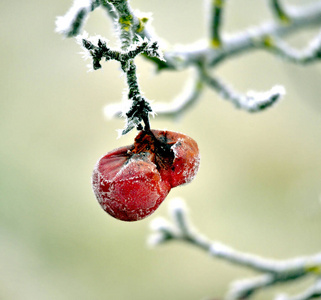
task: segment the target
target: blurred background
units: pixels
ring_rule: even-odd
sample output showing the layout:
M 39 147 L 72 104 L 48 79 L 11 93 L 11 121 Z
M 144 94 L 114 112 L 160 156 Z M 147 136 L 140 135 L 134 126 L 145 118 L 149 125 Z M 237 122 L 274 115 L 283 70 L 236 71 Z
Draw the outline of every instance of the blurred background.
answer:
M 220 66 L 216 73 L 243 93 L 250 89 L 265 90 L 276 84 L 283 84 L 288 92 L 281 102 L 264 113 L 251 114 L 238 110 L 208 89 L 201 101 L 178 122 L 155 117 L 151 127 L 183 132 L 197 140 L 202 155 L 201 166 L 198 175 L 190 185 L 174 189 L 153 216 L 139 222 L 127 223 L 113 219 L 100 208 L 91 190 L 91 172 L 99 157 L 114 148 L 133 143 L 135 131 L 117 140 L 116 130 L 124 126 L 124 119 L 106 120 L 103 115 L 103 108 L 107 103 L 120 102 L 125 84 L 117 62 L 104 63 L 101 71 L 87 72 L 87 64 L 79 54 L 80 49 L 73 39 L 64 39 L 53 31 L 56 16 L 65 14 L 72 1 L 2 1 L 0 5 L 1 30 L 0 121 L 0 299 L 79 299 L 152 300 L 173 299 L 177 300 L 222 298 L 232 280 L 255 275 L 246 270 L 209 257 L 206 253 L 186 245 L 172 243 L 151 250 L 146 244 L 150 222 L 154 217 L 167 216 L 168 200 L 178 196 L 185 199 L 190 211 L 191 218 L 200 231 L 212 239 L 220 241 L 240 250 L 278 259 L 317 253 L 321 248 L 321 116 L 320 85 L 321 65 L 297 66 L 286 63 L 267 53 L 253 52 L 231 60 Z M 171 44 L 188 44 L 205 37 L 207 33 L 205 12 L 207 8 L 200 1 L 168 0 L 132 0 L 131 6 L 145 12 L 153 12 L 155 32 Z M 140 85 L 148 99 L 170 103 L 182 90 L 191 71 L 155 73 L 153 65 L 140 58 L 137 61 Z M 265 1 L 235 0 L 227 4 L 224 29 L 228 33 L 238 31 L 272 18 Z M 111 20 L 106 18 L 104 11 L 98 9 L 90 15 L 86 28 L 90 35 L 101 34 L 116 44 Z M 269 299 L 280 291 L 297 292 L 310 281 L 300 281 L 287 288 L 281 285 L 257 295 L 257 299 Z M 312 29 L 298 33 L 287 41 L 301 49 L 319 30 Z M 292 1 L 291 3 L 304 4 L 314 1 Z

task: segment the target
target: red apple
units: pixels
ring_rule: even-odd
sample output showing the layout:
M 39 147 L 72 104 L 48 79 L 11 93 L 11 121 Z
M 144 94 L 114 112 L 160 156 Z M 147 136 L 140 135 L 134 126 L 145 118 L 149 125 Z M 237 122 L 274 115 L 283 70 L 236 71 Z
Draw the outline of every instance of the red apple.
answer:
M 98 161 L 93 171 L 92 182 L 94 192 L 98 201 L 104 210 L 115 218 L 126 221 L 134 221 L 142 219 L 153 213 L 166 197 L 171 188 L 191 181 L 198 171 L 200 159 L 197 143 L 193 139 L 183 134 L 169 131 L 152 130 L 148 131 L 141 131 L 136 137 L 133 145 L 119 148 L 108 153 Z

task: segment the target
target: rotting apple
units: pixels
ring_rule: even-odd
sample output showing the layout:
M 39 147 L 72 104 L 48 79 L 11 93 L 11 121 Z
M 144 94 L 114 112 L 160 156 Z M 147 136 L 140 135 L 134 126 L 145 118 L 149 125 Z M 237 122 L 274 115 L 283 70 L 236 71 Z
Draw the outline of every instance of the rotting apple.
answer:
M 136 137 L 133 145 L 122 147 L 114 150 L 108 153 L 98 160 L 93 172 L 92 181 L 93 190 L 100 205 L 107 213 L 116 218 L 125 221 L 135 221 L 143 219 L 154 212 L 164 200 L 172 188 L 192 181 L 198 171 L 200 160 L 199 150 L 196 142 L 191 138 L 183 134 L 175 132 L 162 130 L 150 130 L 148 131 L 141 131 Z

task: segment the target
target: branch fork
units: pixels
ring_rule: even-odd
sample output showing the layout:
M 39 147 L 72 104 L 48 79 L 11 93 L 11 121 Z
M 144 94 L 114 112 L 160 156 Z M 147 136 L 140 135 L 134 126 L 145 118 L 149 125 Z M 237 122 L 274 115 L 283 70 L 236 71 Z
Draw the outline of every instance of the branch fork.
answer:
M 102 40 L 103 39 L 98 39 L 97 45 L 96 45 L 88 39 L 81 37 L 82 45 L 86 51 L 87 49 L 93 60 L 93 69 L 96 70 L 101 68 L 101 61 L 104 57 L 105 61 L 112 60 L 120 61 L 122 70 L 126 73 L 129 69 L 130 63 L 135 57 L 142 53 L 147 55 L 151 57 L 156 57 L 163 60 L 157 41 L 149 41 L 145 38 L 134 44 L 126 51 L 121 51 L 113 50 L 107 46 L 107 42 Z

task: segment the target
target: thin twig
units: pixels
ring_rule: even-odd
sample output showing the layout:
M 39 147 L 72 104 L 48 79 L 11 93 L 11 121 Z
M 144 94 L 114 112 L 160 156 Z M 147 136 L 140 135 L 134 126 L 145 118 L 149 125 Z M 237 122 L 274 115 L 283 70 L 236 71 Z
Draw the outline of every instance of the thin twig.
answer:
M 302 50 L 298 50 L 291 47 L 286 43 L 280 39 L 267 36 L 262 42 L 262 48 L 277 55 L 290 62 L 297 64 L 305 64 L 312 63 L 316 61 L 321 59 L 321 33 L 319 33 L 309 44 L 306 48 Z
M 197 68 L 197 75 L 192 77 L 187 81 L 186 86 L 184 90 L 181 95 L 180 95 L 173 101 L 169 104 L 160 102 L 156 102 L 153 106 L 154 111 L 157 115 L 159 117 L 173 118 L 176 119 L 180 118 L 184 113 L 192 108 L 200 98 L 203 92 L 205 86 L 202 78 L 201 77 L 200 72 Z
M 116 20 L 118 16 L 116 12 L 115 11 L 114 7 L 110 2 L 109 4 L 108 0 L 100 0 L 101 4 L 101 7 L 106 10 L 106 11 L 108 15 L 112 20 Z
M 248 279 L 238 280 L 232 283 L 229 290 L 227 295 L 226 296 L 226 300 L 233 300 L 244 299 L 248 298 L 253 295 L 256 291 L 266 288 L 274 284 L 276 282 L 275 281 L 274 277 L 270 274 L 263 274 L 265 275 L 260 275 L 256 277 Z
M 284 24 L 288 24 L 291 22 L 291 18 L 290 18 L 288 13 L 285 8 L 281 3 L 280 0 L 269 0 L 272 10 L 278 19 Z
M 234 104 L 236 108 L 242 109 L 249 112 L 258 112 L 267 108 L 271 106 L 277 102 L 285 93 L 284 87 L 278 86 L 274 86 L 270 91 L 262 92 L 256 92 L 252 91 L 245 94 L 241 94 L 237 92 L 217 78 L 209 75 L 208 72 L 203 69 L 202 78 L 203 76 L 204 81 L 208 86 L 217 91 L 220 96 Z
M 211 44 L 213 48 L 218 48 L 220 47 L 222 43 L 221 34 L 222 16 L 225 3 L 225 0 L 212 0 L 211 11 L 210 34 L 211 32 Z
M 57 17 L 56 22 L 56 32 L 63 34 L 65 37 L 69 37 L 76 36 L 80 33 L 83 26 L 90 12 L 96 9 L 100 5 L 100 1 L 96 0 L 80 1 L 74 0 L 74 3 L 65 15 Z

